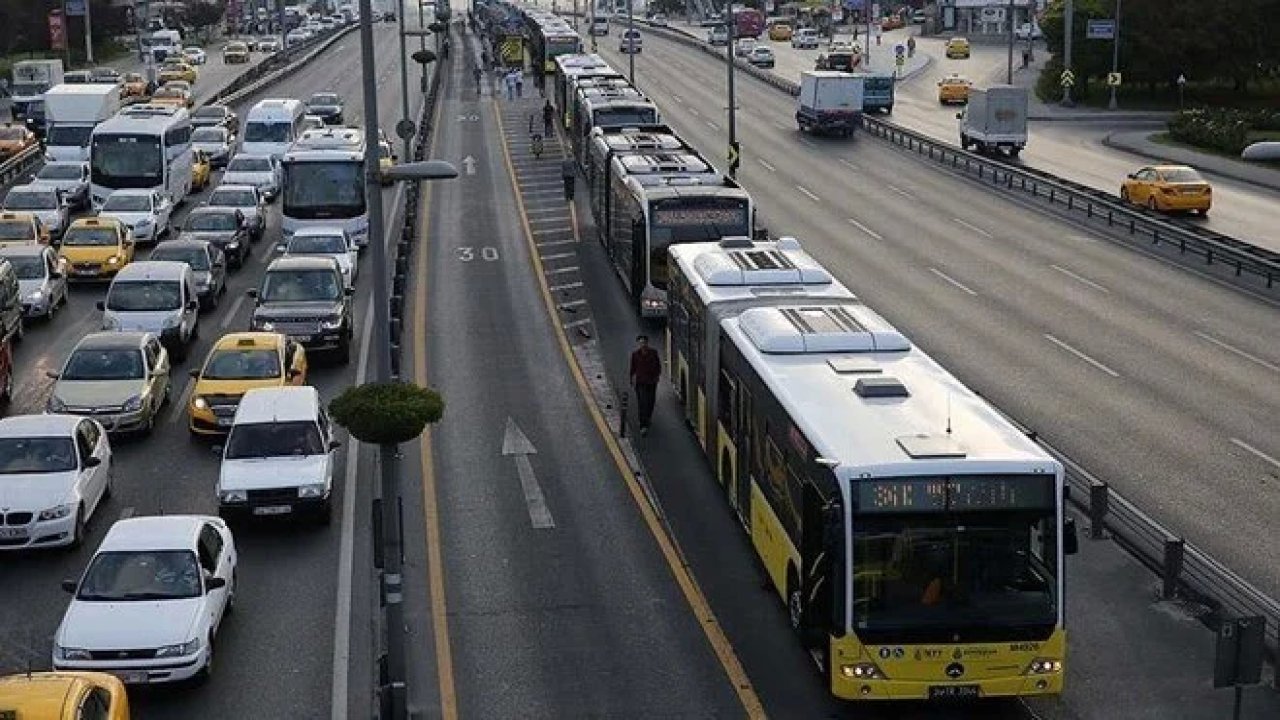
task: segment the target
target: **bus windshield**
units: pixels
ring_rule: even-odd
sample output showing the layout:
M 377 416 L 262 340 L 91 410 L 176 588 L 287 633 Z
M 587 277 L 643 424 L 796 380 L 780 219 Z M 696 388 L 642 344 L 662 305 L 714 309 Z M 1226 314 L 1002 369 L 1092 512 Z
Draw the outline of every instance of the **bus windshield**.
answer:
M 717 242 L 728 236 L 751 236 L 749 201 L 743 197 L 694 197 L 656 200 L 650 206 L 649 250 L 650 254 L 650 281 L 655 288 L 665 289 L 667 285 L 667 248 L 670 244 L 692 242 Z
M 110 134 L 93 135 L 90 154 L 91 175 L 93 183 L 110 188 L 138 188 L 159 186 L 163 177 L 164 161 L 159 139 L 153 136 Z
M 355 161 L 335 161 L 285 163 L 283 176 L 282 211 L 286 217 L 305 219 L 355 218 L 366 213 L 366 202 L 362 176 L 362 163 Z
M 1056 624 L 1058 611 L 1057 582 L 1058 572 L 1054 509 L 959 513 L 953 512 L 855 515 L 853 538 L 853 628 L 864 642 L 877 642 L 877 630 L 902 641 L 905 633 L 920 642 L 945 642 L 958 634 L 970 643 L 997 636 L 1008 639 L 1010 630 L 1023 629 L 1034 633 Z

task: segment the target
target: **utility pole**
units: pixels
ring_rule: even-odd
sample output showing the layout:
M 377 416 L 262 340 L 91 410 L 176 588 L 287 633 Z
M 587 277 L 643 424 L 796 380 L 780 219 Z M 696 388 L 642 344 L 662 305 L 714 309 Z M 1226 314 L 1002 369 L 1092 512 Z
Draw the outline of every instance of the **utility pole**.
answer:
M 736 100 L 735 75 L 736 29 L 731 6 L 727 4 L 724 11 L 724 19 L 728 41 L 726 52 L 727 64 L 728 116 L 728 132 L 729 146 L 728 150 L 729 170 L 729 176 L 735 179 L 739 161 L 739 154 L 736 136 Z
M 626 5 L 628 20 L 627 40 L 629 73 L 629 81 L 632 86 L 635 86 L 635 58 L 636 50 L 634 38 L 634 29 L 633 0 L 626 0 Z
M 1121 17 L 1122 0 L 1116 0 L 1116 7 L 1114 20 L 1113 45 L 1113 54 L 1112 73 L 1118 73 L 1119 69 L 1118 64 L 1121 33 L 1120 29 Z M 1118 106 L 1117 99 L 1117 85 L 1110 82 L 1110 96 L 1108 106 L 1110 110 L 1116 110 Z
M 1007 49 L 1007 67 L 1006 84 L 1013 85 L 1013 69 L 1014 47 L 1014 0 L 1009 0 L 1006 15 L 1008 48 Z
M 417 0 L 419 19 L 419 29 L 423 30 L 427 29 L 422 0 Z M 421 70 L 420 87 L 422 92 L 425 94 L 427 90 L 427 65 L 422 63 Z M 420 51 L 425 51 L 425 35 L 419 35 Z M 436 56 L 440 57 L 440 38 L 438 33 L 436 36 Z M 406 110 L 406 118 L 409 111 Z
M 1074 0 L 1066 0 L 1064 20 L 1064 47 L 1063 68 L 1064 72 L 1070 71 L 1072 66 L 1073 30 L 1074 12 Z M 1074 106 L 1074 102 L 1071 96 L 1071 84 L 1064 84 L 1061 105 L 1068 107 Z
M 408 88 L 407 71 L 405 24 L 405 18 L 406 10 L 404 0 L 400 0 L 400 9 L 397 14 L 399 34 L 399 60 L 402 102 L 402 118 L 410 119 L 410 105 Z M 406 162 L 411 158 L 411 138 L 403 138 L 403 156 Z M 376 126 L 373 134 L 366 133 L 366 142 L 377 145 L 377 130 Z M 375 268 L 381 267 L 375 264 Z M 374 91 L 376 95 L 376 85 Z
M 92 33 L 90 1 L 84 0 L 85 43 L 86 51 L 86 64 L 92 66 L 94 62 L 92 39 Z

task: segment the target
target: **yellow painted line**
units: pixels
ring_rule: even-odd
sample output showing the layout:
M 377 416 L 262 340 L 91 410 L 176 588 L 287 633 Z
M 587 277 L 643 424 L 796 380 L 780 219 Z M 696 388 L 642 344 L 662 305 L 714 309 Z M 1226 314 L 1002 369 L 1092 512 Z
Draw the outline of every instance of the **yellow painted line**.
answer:
M 457 720 L 458 713 L 444 584 L 444 570 L 431 427 L 420 436 L 420 453 L 425 531 L 428 564 L 427 571 L 440 703 L 440 716 L 445 720 Z M 427 326 L 427 256 L 430 202 L 435 184 L 429 183 L 420 194 L 419 215 L 420 225 L 415 272 L 417 279 L 414 296 L 414 327 L 418 328 L 424 339 L 414 351 L 414 378 L 417 385 L 428 387 L 425 334 Z M 440 124 L 439 119 L 443 102 L 442 97 L 435 107 L 430 147 L 434 147 Z M 438 90 L 443 91 L 444 82 Z
M 506 143 L 502 143 L 504 159 L 510 176 L 530 255 L 535 266 L 535 275 L 553 330 L 570 371 L 583 396 L 592 419 L 631 495 L 698 623 L 724 670 L 749 718 L 762 719 L 767 717 L 762 704 L 736 653 L 691 572 L 682 559 L 675 542 L 658 519 L 639 482 L 626 462 L 621 448 L 592 397 L 588 384 L 576 360 L 564 329 L 558 321 L 556 305 L 550 291 L 518 184 L 514 167 Z M 569 204 L 574 236 L 580 241 L 575 207 Z M 496 102 L 493 106 L 495 119 L 502 130 L 502 119 Z M 569 157 L 562 139 L 561 146 L 562 159 Z

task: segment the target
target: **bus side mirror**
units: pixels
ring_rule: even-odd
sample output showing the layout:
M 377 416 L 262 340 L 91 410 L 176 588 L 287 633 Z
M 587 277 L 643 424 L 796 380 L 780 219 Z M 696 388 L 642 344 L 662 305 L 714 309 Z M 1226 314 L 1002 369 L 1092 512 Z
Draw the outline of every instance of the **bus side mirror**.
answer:
M 1065 518 L 1063 528 L 1063 549 L 1064 555 L 1073 555 L 1078 553 L 1079 549 L 1079 543 L 1076 523 L 1074 518 Z

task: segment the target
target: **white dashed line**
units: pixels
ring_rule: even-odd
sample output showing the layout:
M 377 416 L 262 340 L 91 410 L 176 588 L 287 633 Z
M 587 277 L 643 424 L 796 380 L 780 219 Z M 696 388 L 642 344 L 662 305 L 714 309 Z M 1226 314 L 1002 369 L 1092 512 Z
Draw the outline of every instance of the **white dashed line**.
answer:
M 719 126 L 713 122 L 708 120 L 704 120 L 704 122 L 707 126 L 713 130 L 719 130 Z
M 1066 343 L 1060 340 L 1051 334 L 1046 333 L 1044 337 L 1057 346 L 1114 378 L 1120 377 L 1119 373 L 1110 368 L 1104 364 Z
M 763 159 L 757 159 L 760 165 L 761 165 L 771 172 L 776 172 L 776 168 Z
M 568 258 L 572 258 L 576 257 L 576 252 L 565 252 L 563 253 L 557 253 L 548 255 L 544 255 L 540 258 L 545 262 L 552 261 Z
M 800 192 L 808 197 L 815 202 L 821 202 L 820 198 L 810 191 L 804 187 L 800 185 L 796 185 L 796 187 Z
M 869 236 L 877 240 L 883 240 L 882 236 L 869 228 L 855 219 L 851 218 L 846 218 L 847 222 L 854 226 Z
M 929 268 L 930 272 L 934 274 L 941 279 L 966 293 L 972 296 L 976 296 L 978 293 L 970 288 L 941 271 L 936 268 Z
M 219 324 L 222 330 L 226 330 L 237 315 L 245 299 L 246 295 L 237 295 L 230 308 L 225 313 Z
M 1280 461 L 1247 443 L 1236 438 L 1230 438 L 1230 442 L 1278 468 L 1280 468 Z
M 1055 264 L 1051 264 L 1050 267 L 1058 272 L 1067 276 L 1081 283 L 1091 287 L 1104 293 L 1110 293 L 1108 289 L 1101 285 L 1070 270 Z
M 914 195 L 909 191 L 891 184 L 888 184 L 887 187 L 894 192 L 908 198 L 914 198 Z
M 953 222 L 966 228 L 987 238 L 993 238 L 992 234 L 986 230 L 962 219 L 958 218 L 952 218 Z
M 856 171 L 860 171 L 861 168 L 857 165 L 849 161 L 842 158 L 837 158 L 838 161 L 850 169 Z
M 1274 364 L 1233 346 L 1225 342 L 1200 331 L 1194 333 L 1199 337 L 1221 348 L 1274 372 L 1280 373 L 1280 367 Z

